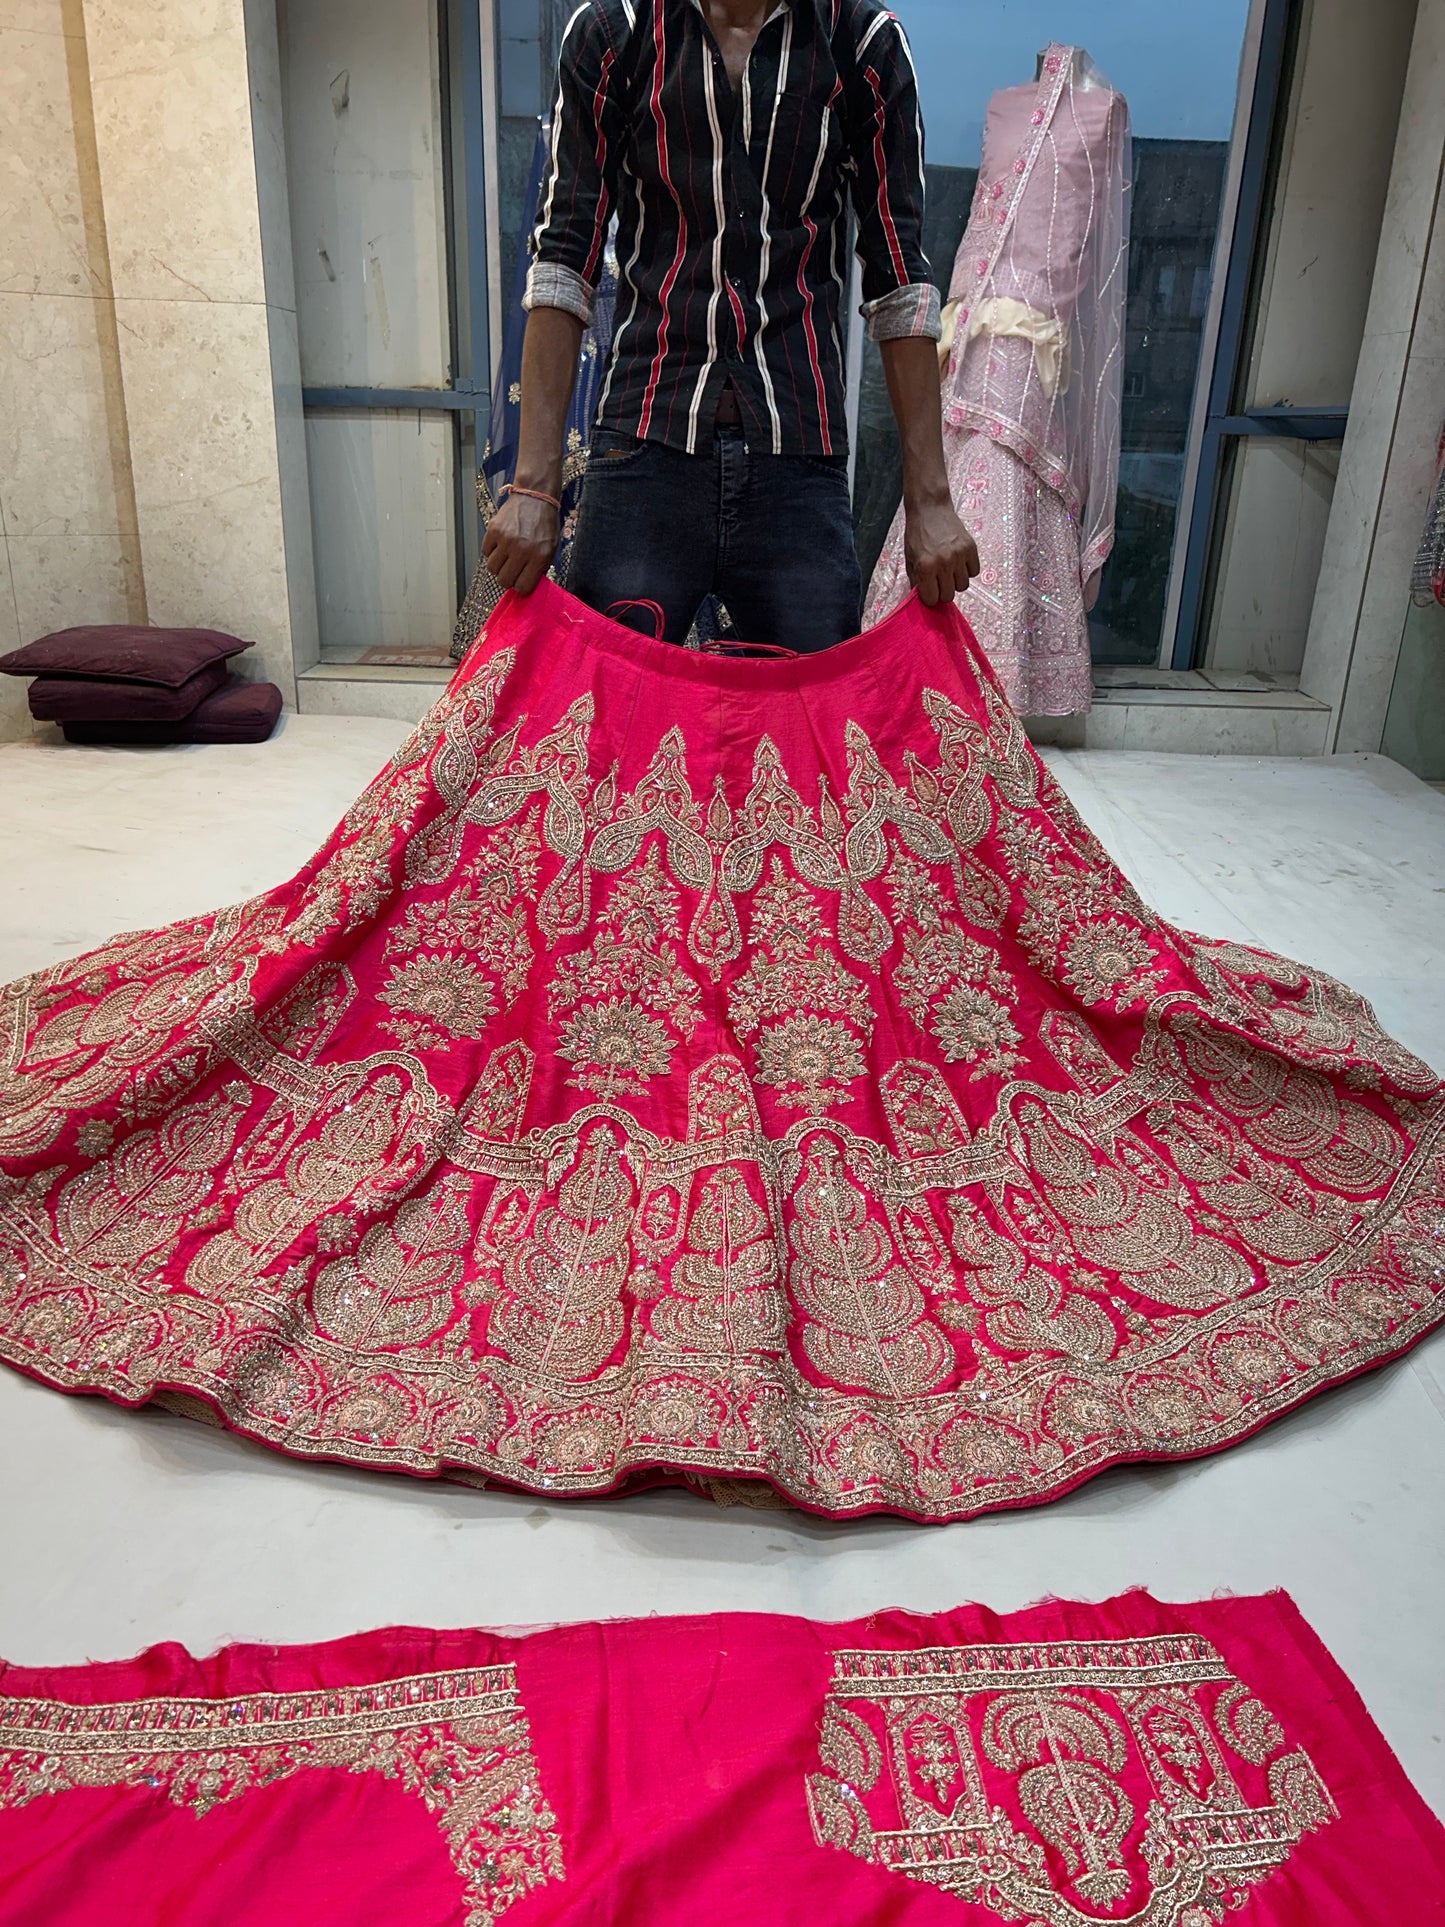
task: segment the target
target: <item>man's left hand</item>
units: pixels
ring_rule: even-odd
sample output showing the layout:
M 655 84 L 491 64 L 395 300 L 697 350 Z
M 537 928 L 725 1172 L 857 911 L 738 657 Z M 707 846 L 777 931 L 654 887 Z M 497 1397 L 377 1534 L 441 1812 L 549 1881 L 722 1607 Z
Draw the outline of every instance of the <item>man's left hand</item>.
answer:
M 925 606 L 933 608 L 966 591 L 981 567 L 976 541 L 960 519 L 950 499 L 944 498 L 907 508 L 905 516 L 905 559 L 908 575 Z

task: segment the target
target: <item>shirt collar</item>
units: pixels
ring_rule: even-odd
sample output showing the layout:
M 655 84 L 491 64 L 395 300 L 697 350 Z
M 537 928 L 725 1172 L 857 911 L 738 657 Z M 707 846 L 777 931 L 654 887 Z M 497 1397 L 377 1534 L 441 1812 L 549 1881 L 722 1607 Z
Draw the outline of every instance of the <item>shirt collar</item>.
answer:
M 763 22 L 762 27 L 768 26 L 777 18 L 798 4 L 798 0 L 778 0 L 776 4 Z M 706 18 L 705 12 L 701 0 L 691 0 L 691 4 Z

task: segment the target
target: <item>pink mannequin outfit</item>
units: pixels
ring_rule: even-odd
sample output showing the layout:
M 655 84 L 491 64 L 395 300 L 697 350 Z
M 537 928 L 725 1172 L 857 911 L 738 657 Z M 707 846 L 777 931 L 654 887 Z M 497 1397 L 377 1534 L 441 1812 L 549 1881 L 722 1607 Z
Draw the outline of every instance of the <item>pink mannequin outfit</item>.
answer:
M 955 260 L 948 313 L 954 328 L 943 390 L 945 451 L 954 500 L 978 542 L 983 569 L 960 605 L 1019 714 L 1065 715 L 1089 710 L 1092 685 L 1087 619 L 1114 536 L 1127 279 L 1127 200 L 1130 142 L 1127 106 L 1079 48 L 1051 44 L 1038 83 L 1002 90 L 989 103 L 974 211 Z M 877 622 L 909 592 L 900 508 L 871 582 L 864 622 Z

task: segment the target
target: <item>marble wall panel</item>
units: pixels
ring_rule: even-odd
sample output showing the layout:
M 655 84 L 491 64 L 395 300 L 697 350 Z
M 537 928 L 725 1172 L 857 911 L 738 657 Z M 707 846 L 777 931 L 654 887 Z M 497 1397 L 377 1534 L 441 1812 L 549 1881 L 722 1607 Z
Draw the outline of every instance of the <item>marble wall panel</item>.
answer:
M 67 535 L 11 536 L 7 542 L 15 608 L 21 642 L 30 641 L 54 629 L 83 624 L 146 621 L 140 547 L 135 535 Z
M 1442 321 L 1434 309 L 1445 275 L 1445 0 L 1420 0 L 1381 239 L 1329 533 L 1302 667 L 1301 688 L 1334 708 L 1330 750 L 1367 751 L 1379 748 L 1404 628 L 1409 561 L 1419 537 L 1441 411 Z
M 73 34 L 78 31 L 70 17 L 78 0 L 0 0 L 0 31 L 13 30 L 28 33 L 42 33 L 58 35 Z
M 0 533 L 0 654 L 6 653 L 20 646 L 22 639 L 15 605 L 8 553 L 8 540 Z M 6 679 L 0 679 L 0 693 L 4 688 Z
M 19 679 L 0 676 L 0 742 L 14 739 L 27 733 L 30 723 L 25 692 L 27 685 Z M 20 646 L 21 638 L 11 579 L 7 541 L 0 535 L 0 655 Z
M 290 596 L 281 502 L 267 309 L 260 305 L 163 300 L 118 301 L 132 456 L 150 619 L 155 623 L 212 626 L 246 636 L 259 645 L 243 666 L 248 674 L 278 682 L 289 700 L 294 699 Z
M 0 293 L 0 475 L 3 479 L 8 533 L 14 535 L 134 533 L 126 415 L 114 314 L 106 300 L 64 295 Z
M 1422 534 L 1434 468 L 1434 452 L 1445 407 L 1445 359 L 1413 353 L 1400 394 L 1400 427 L 1361 598 L 1356 646 L 1340 710 L 1335 748 L 1340 753 L 1375 750 L 1381 746 L 1409 608 L 1408 584 Z M 1422 432 L 1427 421 L 1434 424 L 1431 433 Z
M 268 0 L 0 0 L 0 535 L 6 550 L 0 633 L 23 641 L 66 622 L 124 620 L 215 624 L 256 639 L 245 671 L 275 680 L 294 699 L 294 659 L 316 660 L 315 603 L 275 16 Z M 28 726 L 23 707 L 0 685 L 0 739 Z
M 244 26 L 247 48 L 255 173 L 266 300 L 269 307 L 296 310 L 295 274 L 288 192 L 288 170 L 276 0 L 243 0 Z
M 265 292 L 244 13 L 239 0 L 85 0 L 84 7 L 97 138 L 107 217 L 113 287 L 117 298 L 195 302 L 265 302 Z
M 105 262 L 92 260 L 92 230 L 99 211 L 99 184 L 89 126 L 84 43 L 58 31 L 38 32 L 0 26 L 0 291 L 90 296 L 108 291 Z M 56 23 L 63 19 L 58 5 L 53 10 Z
M 145 619 L 144 583 L 135 517 L 116 320 L 111 300 L 102 191 L 95 140 L 81 0 L 4 0 L 0 7 L 0 497 L 4 563 L 0 576 L 0 645 L 7 649 L 68 623 Z M 30 733 L 25 682 L 0 678 L 0 741 Z

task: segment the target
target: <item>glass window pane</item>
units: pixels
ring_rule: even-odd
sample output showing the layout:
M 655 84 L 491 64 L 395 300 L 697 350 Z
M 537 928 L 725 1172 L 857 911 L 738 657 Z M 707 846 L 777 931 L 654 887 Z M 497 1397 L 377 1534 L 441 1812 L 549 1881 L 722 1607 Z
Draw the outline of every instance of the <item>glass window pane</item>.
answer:
M 433 0 L 389 0 L 387 7 L 357 6 L 350 0 L 281 0 L 290 204 L 303 380 L 308 385 L 443 386 L 449 377 L 450 348 L 437 13 Z
M 1382 752 L 1431 783 L 1445 784 L 1445 608 L 1433 602 L 1423 605 L 1410 605 L 1382 743 Z
M 442 388 L 452 380 L 438 9 L 433 0 L 389 0 L 387 7 L 356 6 L 349 0 L 279 0 L 290 202 L 302 376 L 306 386 Z M 448 414 L 316 411 L 306 421 L 320 637 L 324 656 L 347 659 L 365 648 L 446 647 L 457 607 L 456 423 Z
M 363 414 L 316 413 L 306 423 L 320 639 L 330 660 L 369 648 L 446 648 L 457 608 L 452 421 L 447 415 L 369 411 Z

